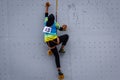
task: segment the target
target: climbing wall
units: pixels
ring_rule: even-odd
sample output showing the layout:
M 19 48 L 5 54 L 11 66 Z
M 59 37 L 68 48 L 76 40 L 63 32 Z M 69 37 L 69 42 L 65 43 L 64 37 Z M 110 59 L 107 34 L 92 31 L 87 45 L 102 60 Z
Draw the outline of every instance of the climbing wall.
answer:
M 63 71 L 65 75 L 65 80 L 120 80 L 120 0 L 58 0 L 58 22 L 61 24 L 67 24 L 69 29 L 65 32 L 59 32 L 58 30 L 58 35 L 69 34 L 70 37 L 68 43 L 65 48 L 66 52 L 64 55 L 60 55 L 61 66 Z M 43 41 L 43 33 L 42 33 L 44 17 L 45 7 L 44 5 L 46 1 L 50 1 L 51 5 L 48 12 L 55 14 L 56 0 L 0 0 L 0 80 L 57 80 L 57 72 L 53 55 L 51 56 L 47 56 L 47 45 Z M 58 45 L 58 50 L 60 47 Z

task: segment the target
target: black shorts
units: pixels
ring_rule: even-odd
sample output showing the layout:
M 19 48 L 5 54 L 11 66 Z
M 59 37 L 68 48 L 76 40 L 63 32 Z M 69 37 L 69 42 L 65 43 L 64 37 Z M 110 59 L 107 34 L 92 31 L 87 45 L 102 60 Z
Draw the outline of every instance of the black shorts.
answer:
M 62 35 L 58 37 L 60 42 L 59 44 L 62 43 L 62 45 L 66 45 L 67 42 L 69 37 L 67 34 L 63 34 L 65 35 Z M 47 44 L 49 47 L 53 47 L 57 45 L 58 45 L 57 42 L 57 38 L 52 41 L 47 42 Z

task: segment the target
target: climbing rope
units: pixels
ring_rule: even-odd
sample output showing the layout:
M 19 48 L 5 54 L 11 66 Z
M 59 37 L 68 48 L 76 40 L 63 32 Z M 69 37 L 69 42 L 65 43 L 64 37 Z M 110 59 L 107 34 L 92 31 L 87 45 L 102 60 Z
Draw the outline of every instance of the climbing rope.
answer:
M 56 23 L 57 21 L 57 16 L 58 4 L 58 0 L 56 0 Z

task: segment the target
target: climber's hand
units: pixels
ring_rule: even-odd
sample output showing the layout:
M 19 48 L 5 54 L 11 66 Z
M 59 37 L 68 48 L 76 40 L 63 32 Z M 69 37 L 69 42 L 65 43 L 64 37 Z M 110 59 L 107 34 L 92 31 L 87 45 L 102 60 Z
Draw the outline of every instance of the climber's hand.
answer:
M 50 2 L 46 2 L 45 7 L 49 7 L 50 6 Z
M 67 29 L 67 25 L 62 25 L 63 31 L 66 31 Z

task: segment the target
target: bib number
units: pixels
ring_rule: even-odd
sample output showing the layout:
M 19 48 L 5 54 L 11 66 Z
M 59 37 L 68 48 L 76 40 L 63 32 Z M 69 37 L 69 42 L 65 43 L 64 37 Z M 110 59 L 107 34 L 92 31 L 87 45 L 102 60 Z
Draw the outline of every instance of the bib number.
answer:
M 43 30 L 44 33 L 51 33 L 52 28 L 50 27 L 45 26 Z

